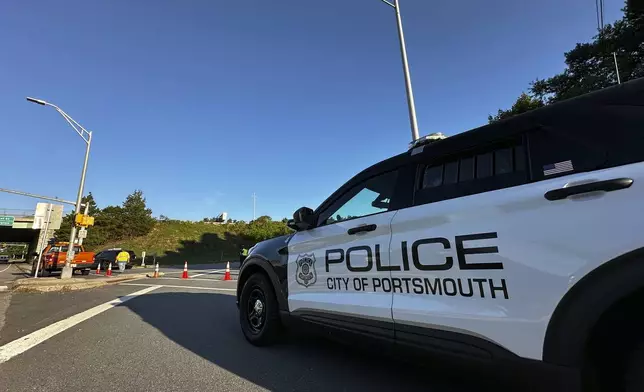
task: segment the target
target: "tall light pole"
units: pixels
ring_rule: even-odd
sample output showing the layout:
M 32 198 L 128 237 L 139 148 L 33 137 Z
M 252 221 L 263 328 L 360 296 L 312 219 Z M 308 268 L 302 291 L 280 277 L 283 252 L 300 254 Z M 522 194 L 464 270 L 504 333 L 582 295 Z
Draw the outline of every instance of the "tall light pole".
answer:
M 26 99 L 29 101 L 40 105 L 52 107 L 62 115 L 69 124 L 86 143 L 86 148 L 84 160 L 75 208 L 75 213 L 79 213 L 81 209 L 81 203 L 85 180 L 88 161 L 92 136 L 92 132 L 87 130 L 74 120 L 61 109 L 57 106 L 43 100 L 27 97 Z M 72 265 L 74 256 L 74 248 L 76 233 L 76 225 L 73 221 L 71 231 L 65 266 L 62 268 L 61 279 L 71 278 L 73 271 Z
M 399 0 L 394 0 L 394 4 L 386 0 L 380 0 L 395 9 L 398 31 L 400 47 L 406 90 L 409 115 L 412 137 L 412 142 L 419 139 L 419 134 L 416 113 L 415 104 L 413 94 L 410 74 L 405 42 L 400 9 Z

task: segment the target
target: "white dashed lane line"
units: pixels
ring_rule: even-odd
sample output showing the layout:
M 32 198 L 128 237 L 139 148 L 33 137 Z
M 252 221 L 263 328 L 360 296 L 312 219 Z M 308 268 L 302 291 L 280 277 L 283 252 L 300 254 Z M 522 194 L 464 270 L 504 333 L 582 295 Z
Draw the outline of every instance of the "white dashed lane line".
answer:
M 205 287 L 193 286 L 173 285 L 169 285 L 161 284 L 153 285 L 141 283 L 120 283 L 120 285 L 129 286 L 140 286 L 144 287 L 147 286 L 151 286 L 167 288 L 192 289 L 203 290 L 219 291 L 230 292 L 234 292 L 237 290 L 234 288 L 225 288 Z

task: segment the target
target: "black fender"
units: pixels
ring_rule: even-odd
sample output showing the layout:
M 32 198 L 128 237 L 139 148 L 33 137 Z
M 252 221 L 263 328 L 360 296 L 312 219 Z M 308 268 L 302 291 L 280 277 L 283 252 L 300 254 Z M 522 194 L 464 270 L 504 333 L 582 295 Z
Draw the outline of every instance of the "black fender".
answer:
M 601 317 L 609 308 L 620 300 L 633 294 L 644 287 L 644 248 L 639 248 L 608 261 L 586 275 L 569 290 L 556 307 L 547 327 L 543 350 L 543 361 L 555 364 L 579 368 L 583 364 L 586 345 L 594 327 Z
M 279 308 L 282 311 L 288 311 L 287 293 L 282 288 L 279 277 L 270 262 L 261 256 L 253 256 L 245 261 L 239 273 L 237 289 L 237 303 L 239 306 L 239 300 L 243 286 L 248 278 L 252 275 L 258 272 L 262 272 L 267 275 L 271 282 L 276 295 Z

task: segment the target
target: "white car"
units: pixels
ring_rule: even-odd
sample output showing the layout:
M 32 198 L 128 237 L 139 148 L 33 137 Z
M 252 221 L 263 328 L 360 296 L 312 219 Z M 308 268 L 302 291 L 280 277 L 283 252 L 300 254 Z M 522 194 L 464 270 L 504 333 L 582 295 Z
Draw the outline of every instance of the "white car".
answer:
M 335 335 L 349 334 L 354 342 L 367 337 L 397 351 L 429 352 L 487 361 L 533 365 L 558 371 L 602 390 L 644 391 L 644 229 L 644 79 L 639 79 L 430 143 L 415 143 L 408 151 L 381 162 L 356 175 L 314 210 L 299 208 L 290 224 L 296 233 L 256 244 L 241 268 L 237 296 L 242 331 L 250 343 L 264 346 L 274 341 L 284 325 L 301 320 Z
M 0 255 L 0 263 L 8 263 L 10 260 L 10 256 L 8 255 Z

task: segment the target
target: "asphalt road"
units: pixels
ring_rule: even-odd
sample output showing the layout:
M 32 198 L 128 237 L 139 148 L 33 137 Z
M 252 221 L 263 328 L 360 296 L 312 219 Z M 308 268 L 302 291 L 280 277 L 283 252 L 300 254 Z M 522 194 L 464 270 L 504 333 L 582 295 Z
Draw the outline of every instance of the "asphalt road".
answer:
M 473 391 L 482 389 L 474 375 L 419 368 L 381 356 L 326 341 L 306 334 L 288 337 L 273 347 L 257 348 L 247 343 L 240 331 L 234 293 L 236 282 L 221 281 L 221 275 L 206 270 L 205 274 L 186 280 L 172 278 L 146 279 L 80 292 L 36 294 L 26 293 L 0 293 L 0 302 L 9 304 L 0 317 L 0 347 L 36 331 L 109 301 L 148 288 L 152 290 L 85 320 L 53 336 L 0 364 L 0 390 L 15 391 L 248 391 L 264 390 L 287 391 L 421 390 L 426 391 Z M 198 276 L 203 270 L 190 273 Z
M 12 262 L 10 263 L 0 263 L 0 287 L 9 285 L 11 281 L 19 277 L 23 277 L 22 271 L 18 268 L 17 264 L 24 266 L 28 265 L 24 263 L 18 263 Z

